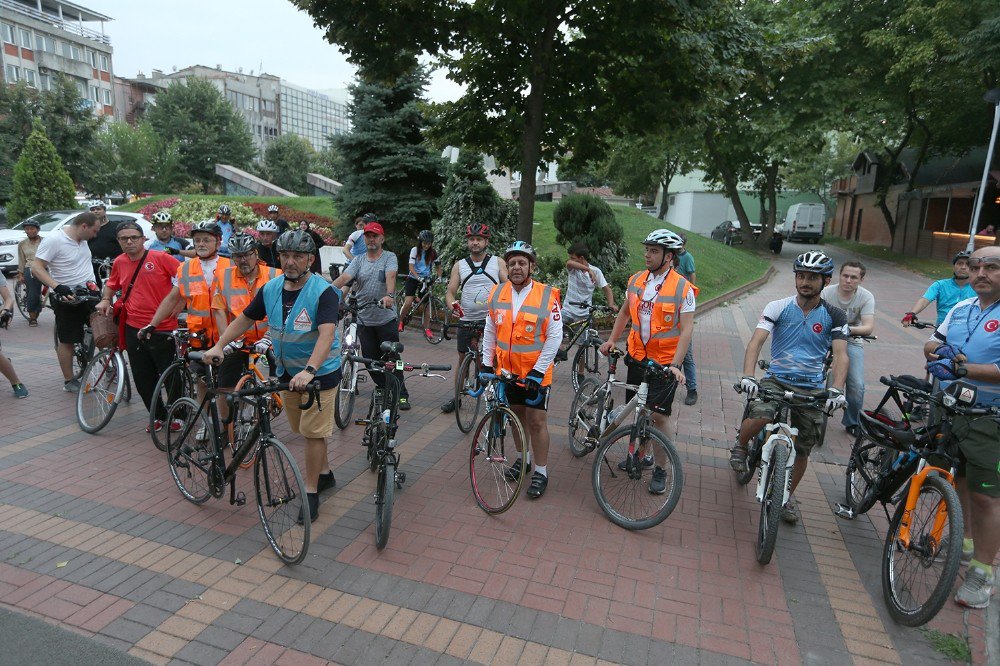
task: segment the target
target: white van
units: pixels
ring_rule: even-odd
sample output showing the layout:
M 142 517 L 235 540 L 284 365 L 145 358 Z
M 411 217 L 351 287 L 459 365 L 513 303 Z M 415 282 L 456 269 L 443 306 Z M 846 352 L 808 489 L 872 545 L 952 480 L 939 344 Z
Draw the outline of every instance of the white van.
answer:
M 790 206 L 786 215 L 783 230 L 786 240 L 794 242 L 806 242 L 819 243 L 823 235 L 826 212 L 825 206 L 821 204 L 799 203 Z

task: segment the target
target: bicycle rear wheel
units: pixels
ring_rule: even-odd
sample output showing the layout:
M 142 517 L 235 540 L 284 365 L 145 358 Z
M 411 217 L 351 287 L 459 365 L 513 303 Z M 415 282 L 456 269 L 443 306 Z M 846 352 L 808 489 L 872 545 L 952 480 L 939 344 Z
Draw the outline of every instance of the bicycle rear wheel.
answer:
M 311 523 L 305 485 L 296 462 L 283 444 L 272 436 L 262 441 L 254 469 L 256 501 L 260 521 L 268 542 L 278 557 L 287 564 L 298 564 L 305 558 L 309 544 Z
M 382 550 L 388 542 L 392 516 L 392 508 L 394 499 L 396 464 L 387 456 L 385 463 L 379 466 L 375 496 L 376 512 L 376 518 L 375 529 L 377 550 Z
M 202 504 L 212 495 L 209 480 L 212 473 L 213 457 L 210 435 L 205 439 L 199 440 L 200 429 L 205 428 L 204 432 L 212 433 L 207 413 L 202 410 L 197 402 L 189 398 L 179 398 L 170 407 L 167 412 L 169 423 L 177 423 L 177 429 L 166 429 L 164 438 L 171 475 L 183 497 L 194 504 Z
M 757 561 L 763 565 L 768 564 L 772 557 L 776 541 L 781 514 L 783 510 L 783 500 L 788 471 L 787 464 L 789 454 L 788 449 L 783 441 L 777 441 L 773 446 L 764 485 L 764 494 L 761 503 L 757 540 L 755 545 Z
M 344 429 L 348 427 L 354 407 L 356 396 L 354 384 L 356 380 L 357 367 L 355 363 L 345 358 L 342 364 L 342 378 L 340 382 L 334 408 L 335 421 L 339 429 Z
M 583 379 L 590 375 L 600 375 L 602 367 L 602 358 L 598 350 L 599 346 L 591 344 L 581 344 L 578 348 L 574 356 L 570 371 L 572 381 L 574 390 L 578 390 Z
M 854 443 L 846 469 L 845 480 L 845 505 L 851 509 L 855 515 L 865 514 L 874 505 L 878 497 L 876 485 L 880 478 L 888 473 L 896 456 L 895 452 L 867 438 L 863 433 L 859 433 Z
M 963 516 L 957 493 L 950 483 L 942 477 L 927 475 L 923 480 L 915 505 L 910 513 L 910 533 L 908 546 L 901 538 L 901 521 L 906 512 L 905 499 L 899 504 L 890 524 L 884 545 L 881 571 L 883 595 L 891 617 L 899 624 L 912 627 L 923 625 L 935 617 L 950 594 L 960 567 Z
M 574 397 L 569 414 L 568 427 L 568 443 L 571 453 L 578 458 L 585 456 L 593 450 L 599 435 L 599 412 L 603 412 L 603 395 L 596 397 L 600 386 L 597 380 L 593 378 L 586 378 L 579 386 Z
M 27 286 L 24 282 L 16 281 L 14 288 L 15 302 L 20 313 L 25 319 L 29 319 L 29 313 L 27 309 Z
M 254 465 L 259 449 L 260 427 L 259 417 L 256 400 L 266 400 L 265 396 L 242 397 L 232 404 L 231 422 L 228 426 L 230 447 L 234 455 L 246 442 L 255 442 L 254 446 L 239 465 L 243 469 L 248 469 Z M 242 376 L 234 388 L 234 392 L 260 387 L 261 383 L 253 372 Z
M 683 485 L 683 474 L 679 455 L 671 442 L 659 431 L 651 427 L 647 428 L 648 438 L 644 445 L 637 445 L 634 455 L 629 453 L 634 425 L 624 425 L 604 436 L 599 444 L 592 467 L 592 485 L 598 505 L 613 523 L 630 530 L 648 529 L 661 523 L 670 515 L 678 503 Z M 662 469 L 665 476 L 665 490 L 661 493 L 651 490 L 652 472 Z M 654 467 L 647 467 L 643 459 L 647 454 L 654 457 Z M 625 463 L 625 470 L 618 469 L 621 462 Z
M 435 297 L 431 297 L 425 305 L 424 317 L 425 329 L 424 333 L 427 340 L 434 345 L 439 344 L 443 339 L 443 334 L 446 321 L 446 312 L 444 303 L 442 299 Z M 428 331 L 431 335 L 427 335 Z
M 101 430 L 110 421 L 123 397 L 125 382 L 125 364 L 120 354 L 113 348 L 101 350 L 88 364 L 81 376 L 81 384 L 77 397 L 77 420 L 81 429 L 92 434 Z
M 474 397 L 470 394 L 478 388 L 478 365 L 475 356 L 466 354 L 463 359 L 455 380 L 455 394 L 454 392 L 456 422 L 461 432 L 466 433 L 470 432 L 475 424 L 482 401 L 482 395 Z
M 508 510 L 516 501 L 527 474 L 522 472 L 515 480 L 508 478 L 508 470 L 524 449 L 526 438 L 520 421 L 508 407 L 499 406 L 485 414 L 477 428 L 470 447 L 470 480 L 477 503 L 487 514 L 499 514 Z
M 172 363 L 160 376 L 154 388 L 150 404 L 148 429 L 154 445 L 161 451 L 167 451 L 165 431 L 177 426 L 166 417 L 168 409 L 175 400 L 181 397 L 195 398 L 195 380 L 183 361 L 177 360 Z M 162 430 L 157 430 L 155 421 L 160 421 Z

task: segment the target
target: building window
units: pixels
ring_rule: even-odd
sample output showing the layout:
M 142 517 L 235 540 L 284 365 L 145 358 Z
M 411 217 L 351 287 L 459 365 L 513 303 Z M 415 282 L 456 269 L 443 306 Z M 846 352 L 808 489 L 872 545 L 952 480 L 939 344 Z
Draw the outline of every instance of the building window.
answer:
M 89 61 L 92 68 L 97 69 L 98 67 L 98 56 L 97 52 L 93 51 L 88 51 Z
M 7 43 L 15 44 L 15 32 L 14 27 L 6 23 L 2 23 L 2 40 Z
M 100 89 L 95 86 L 90 86 L 91 97 L 95 103 L 100 103 Z
M 8 83 L 15 83 L 19 81 L 19 69 L 13 65 L 7 64 L 5 68 L 5 78 Z
M 32 44 L 31 33 L 30 31 L 22 28 L 18 31 L 20 32 L 21 44 L 22 47 L 30 49 Z
M 43 51 L 51 53 L 56 53 L 57 50 L 56 45 L 56 41 L 51 37 L 40 34 L 36 34 L 35 39 L 36 51 Z
M 109 89 L 103 89 L 104 105 L 111 105 L 112 101 L 111 90 Z
M 40 84 L 39 89 L 43 91 L 50 91 L 52 88 L 52 77 L 47 74 L 39 74 Z
M 25 79 L 29 87 L 33 88 L 37 88 L 36 74 L 34 70 L 28 69 L 24 70 L 25 75 Z
M 101 54 L 100 59 L 100 70 L 106 72 L 110 72 L 110 62 L 108 56 L 104 54 Z

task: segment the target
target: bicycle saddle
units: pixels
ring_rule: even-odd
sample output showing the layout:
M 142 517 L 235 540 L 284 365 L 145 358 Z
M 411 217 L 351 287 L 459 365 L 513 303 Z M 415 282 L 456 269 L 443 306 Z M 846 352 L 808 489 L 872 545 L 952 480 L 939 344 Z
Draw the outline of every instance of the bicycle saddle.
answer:
M 879 443 L 901 451 L 906 451 L 916 442 L 917 437 L 913 430 L 909 429 L 904 422 L 898 422 L 882 414 L 877 413 L 871 410 L 863 410 L 860 414 L 860 425 L 867 435 L 873 440 Z
M 911 375 L 901 375 L 899 376 L 891 376 L 891 379 L 905 387 L 928 393 L 932 392 L 932 387 L 931 383 Z

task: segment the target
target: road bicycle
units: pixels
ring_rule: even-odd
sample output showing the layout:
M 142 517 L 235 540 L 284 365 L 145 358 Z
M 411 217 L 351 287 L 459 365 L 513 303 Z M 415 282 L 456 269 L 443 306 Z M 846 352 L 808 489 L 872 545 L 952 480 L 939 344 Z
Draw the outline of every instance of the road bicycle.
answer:
M 348 293 L 341 310 L 340 328 L 341 352 L 341 364 L 342 378 L 338 387 L 334 415 L 337 426 L 341 429 L 347 428 L 350 423 L 358 390 L 357 384 L 367 379 L 359 373 L 355 364 L 349 357 L 360 355 L 360 344 L 357 333 L 357 322 L 358 306 L 356 294 Z
M 356 424 L 365 426 L 362 443 L 366 446 L 370 469 L 377 472 L 376 490 L 374 496 L 376 511 L 375 535 L 377 549 L 382 550 L 388 542 L 395 490 L 401 489 L 406 479 L 406 473 L 399 470 L 400 457 L 396 451 L 398 422 L 399 381 L 392 372 L 397 371 L 407 372 L 420 370 L 419 376 L 444 379 L 443 375 L 430 372 L 451 370 L 451 365 L 412 364 L 403 362 L 399 357 L 403 350 L 402 343 L 383 342 L 380 347 L 384 357 L 380 360 L 352 355 L 348 357 L 351 362 L 365 366 L 370 372 L 382 375 L 384 388 L 376 388 L 373 392 L 367 418 L 357 420 Z
M 833 353 L 832 348 L 828 349 L 824 359 L 823 372 L 825 379 L 825 388 L 831 388 L 832 380 L 832 375 L 831 370 L 833 362 Z M 825 442 L 825 436 L 828 424 L 829 415 L 824 409 L 822 418 L 817 445 L 822 446 Z M 851 339 L 867 342 L 871 342 L 877 340 L 877 336 L 869 335 L 851 335 Z
M 838 505 L 836 515 L 849 520 L 866 512 L 878 501 L 889 519 L 888 504 L 896 505 L 885 539 L 881 564 L 882 592 L 890 617 L 904 626 L 920 626 L 930 621 L 940 610 L 951 592 L 961 564 L 963 528 L 963 512 L 954 484 L 954 477 L 959 464 L 958 439 L 952 424 L 955 416 L 1000 418 L 1000 407 L 976 408 L 976 386 L 964 381 L 955 381 L 942 391 L 931 393 L 929 384 L 911 376 L 879 378 L 889 388 L 877 409 L 863 412 L 860 432 L 854 444 L 847 470 L 846 504 Z M 915 400 L 936 403 L 941 417 L 938 422 L 926 427 L 916 427 L 907 414 L 904 404 Z M 885 407 L 890 400 L 902 408 L 898 416 Z
M 404 328 L 419 314 L 424 336 L 432 344 L 439 344 L 444 338 L 443 334 L 449 310 L 445 306 L 443 297 L 437 295 L 435 287 L 447 283 L 447 278 L 421 278 L 419 287 L 412 303 L 412 307 L 404 319 L 402 315 L 403 306 L 406 297 L 402 289 L 396 293 L 396 310 L 400 315 L 400 323 Z
M 287 564 L 298 564 L 305 558 L 309 545 L 311 524 L 305 484 L 296 462 L 286 447 L 273 434 L 271 423 L 272 407 L 270 403 L 274 393 L 288 390 L 288 384 L 271 380 L 259 385 L 224 394 L 229 407 L 230 420 L 222 420 L 215 398 L 221 394 L 216 385 L 214 368 L 207 366 L 207 389 L 200 402 L 188 397 L 177 398 L 167 411 L 167 423 L 179 423 L 179 429 L 164 429 L 171 477 L 184 498 L 199 506 L 211 497 L 220 498 L 228 485 L 230 505 L 241 506 L 247 504 L 244 492 L 236 490 L 236 475 L 247 457 L 256 452 L 254 464 L 254 497 L 259 518 L 267 541 L 277 556 Z M 228 429 L 232 416 L 243 412 L 245 405 L 256 413 L 255 436 L 241 439 L 227 464 L 226 457 Z M 299 409 L 308 410 L 315 402 L 320 410 L 319 381 L 313 381 L 308 388 L 308 399 Z M 192 361 L 203 361 L 202 352 L 188 352 Z
M 575 344 L 578 348 L 573 357 L 570 373 L 574 391 L 578 390 L 581 383 L 587 375 L 599 375 L 601 371 L 601 356 L 598 350 L 603 341 L 600 336 L 599 332 L 594 325 L 594 317 L 596 313 L 614 315 L 618 314 L 607 306 L 595 306 L 583 301 L 578 302 L 570 302 L 570 305 L 587 310 L 588 314 L 586 318 L 573 322 L 564 322 L 563 329 L 563 342 L 555 358 L 556 364 L 569 358 L 569 354 Z
M 192 332 L 182 326 L 169 333 L 175 344 L 175 358 L 159 377 L 153 391 L 149 412 L 149 421 L 147 429 L 155 446 L 162 451 L 167 450 L 164 428 L 175 428 L 179 426 L 166 419 L 166 413 L 174 401 L 181 397 L 196 398 L 199 377 L 204 374 L 204 366 L 199 363 L 193 363 L 188 356 L 192 353 L 192 345 L 196 345 L 201 349 L 208 348 L 207 338 L 203 332 Z
M 764 566 L 770 562 L 775 547 L 781 514 L 790 497 L 792 476 L 796 455 L 794 444 L 799 430 L 791 425 L 792 409 L 822 405 L 827 401 L 827 394 L 813 395 L 787 390 L 774 390 L 760 386 L 756 398 L 747 400 L 741 424 L 749 415 L 754 400 L 779 403 L 773 418 L 747 446 L 746 471 L 736 474 L 739 485 L 746 485 L 757 470 L 758 481 L 755 496 L 761 506 L 755 550 L 757 561 Z M 767 371 L 769 364 L 762 360 L 757 365 Z M 734 384 L 734 389 L 739 393 L 744 392 L 741 384 Z
M 477 392 L 479 385 L 479 373 L 481 365 L 483 332 L 485 328 L 485 320 L 479 321 L 462 322 L 450 325 L 446 330 L 454 328 L 461 328 L 469 330 L 474 338 L 478 341 L 475 349 L 467 349 L 455 377 L 454 390 L 455 415 L 457 424 L 462 433 L 469 433 L 475 424 L 482 402 L 482 392 Z
M 256 405 L 246 401 L 235 401 L 236 412 L 230 415 L 228 429 L 228 437 L 233 455 L 246 440 L 259 443 L 260 425 Z M 251 347 L 231 352 L 248 354 L 247 369 L 237 382 L 233 390 L 237 393 L 265 385 L 269 382 L 260 367 L 274 368 L 275 361 L 270 350 L 265 353 L 259 353 Z M 265 401 L 269 409 L 271 419 L 277 418 L 283 410 L 283 400 L 279 392 L 273 391 L 268 395 L 259 398 Z M 246 470 L 255 463 L 258 446 L 253 446 L 240 466 Z

